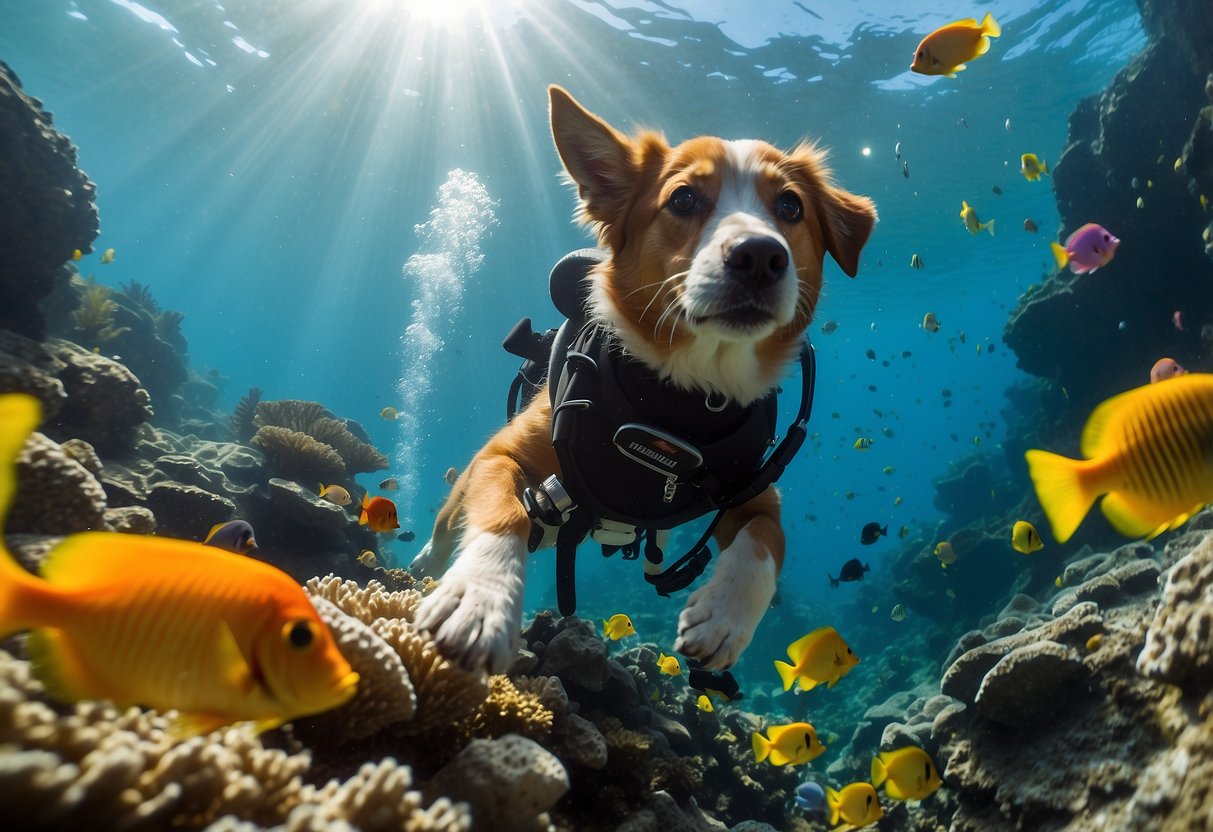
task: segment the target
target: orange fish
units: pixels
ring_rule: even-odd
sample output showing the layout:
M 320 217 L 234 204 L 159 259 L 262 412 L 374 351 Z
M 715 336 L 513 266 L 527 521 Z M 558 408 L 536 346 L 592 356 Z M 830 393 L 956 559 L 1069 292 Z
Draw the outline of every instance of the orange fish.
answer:
M 51 696 L 60 700 L 109 699 L 120 707 L 139 705 L 181 713 L 172 727 L 174 737 L 196 736 L 239 721 L 253 721 L 260 732 L 297 718 L 335 708 L 353 697 L 359 677 L 340 654 L 329 631 L 298 584 L 285 573 L 265 563 L 196 542 L 107 532 L 86 532 L 70 536 L 47 555 L 39 578 L 23 569 L 0 542 L 0 639 L 29 630 L 28 652 L 35 671 Z M 15 461 L 24 441 L 41 420 L 40 403 L 26 394 L 0 395 L 0 518 L 7 514 L 16 490 Z
M 369 525 L 372 531 L 379 533 L 385 533 L 399 528 L 396 505 L 389 499 L 379 496 L 370 498 L 364 493 L 359 521 L 360 525 Z
M 988 12 L 980 23 L 971 18 L 960 20 L 937 29 L 923 39 L 916 50 L 910 69 L 914 72 L 926 75 L 945 75 L 955 78 L 955 73 L 966 69 L 966 63 L 989 51 L 990 45 L 989 38 L 1001 36 L 1001 28 Z

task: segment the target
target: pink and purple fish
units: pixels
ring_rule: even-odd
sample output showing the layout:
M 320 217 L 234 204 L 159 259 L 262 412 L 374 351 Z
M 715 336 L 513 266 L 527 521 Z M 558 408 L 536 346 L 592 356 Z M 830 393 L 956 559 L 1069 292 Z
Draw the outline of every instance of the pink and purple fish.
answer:
M 1187 371 L 1172 358 L 1168 357 L 1164 357 L 1157 360 L 1150 371 L 1150 383 L 1155 383 L 1186 374 Z
M 1054 242 L 1052 248 L 1059 269 L 1068 266 L 1072 272 L 1079 274 L 1089 273 L 1108 264 L 1114 256 L 1120 240 L 1103 227 L 1094 223 L 1086 223 L 1069 236 L 1064 245 Z

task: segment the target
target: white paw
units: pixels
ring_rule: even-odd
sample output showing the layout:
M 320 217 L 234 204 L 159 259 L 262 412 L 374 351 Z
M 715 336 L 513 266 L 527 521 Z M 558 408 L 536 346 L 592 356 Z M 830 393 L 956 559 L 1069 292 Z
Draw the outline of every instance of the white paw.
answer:
M 460 552 L 453 565 L 434 591 L 424 599 L 418 611 L 416 623 L 419 628 L 431 634 L 444 656 L 470 670 L 485 670 L 492 674 L 505 672 L 514 660 L 520 635 L 526 548 L 525 540 L 508 535 L 493 534 L 469 528 L 465 531 Z
M 432 540 L 426 542 L 419 552 L 410 563 L 407 570 L 412 577 L 417 580 L 427 577 L 436 579 L 442 576 L 449 566 L 450 558 L 440 558 L 433 548 Z
M 724 669 L 732 666 L 749 644 L 757 627 L 768 607 L 775 591 L 775 571 L 771 556 L 756 557 L 751 540 L 743 529 L 731 546 L 722 553 L 709 582 L 692 594 L 679 618 L 678 637 L 673 649 L 689 657 L 700 660 L 707 669 Z

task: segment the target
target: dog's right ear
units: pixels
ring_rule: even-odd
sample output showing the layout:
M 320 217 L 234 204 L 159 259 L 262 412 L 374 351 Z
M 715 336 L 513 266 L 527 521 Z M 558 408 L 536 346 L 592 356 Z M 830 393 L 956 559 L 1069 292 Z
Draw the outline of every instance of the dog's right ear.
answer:
M 585 218 L 608 225 L 616 219 L 635 182 L 632 140 L 583 107 L 564 89 L 555 84 L 548 87 L 551 127 L 556 146 L 569 177 L 577 186 Z

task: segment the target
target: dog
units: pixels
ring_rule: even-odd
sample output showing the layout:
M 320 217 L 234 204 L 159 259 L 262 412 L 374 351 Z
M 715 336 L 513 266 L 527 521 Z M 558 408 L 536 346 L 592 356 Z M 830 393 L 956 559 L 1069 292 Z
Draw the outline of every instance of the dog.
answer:
M 672 147 L 656 131 L 625 135 L 583 107 L 561 87 L 549 87 L 551 131 L 568 179 L 577 189 L 577 219 L 593 230 L 609 257 L 590 273 L 589 318 L 611 328 L 628 353 L 678 388 L 726 397 L 744 405 L 766 396 L 798 354 L 821 292 L 823 257 L 828 253 L 851 278 L 877 218 L 873 202 L 834 185 L 822 151 L 807 142 L 786 153 L 762 141 L 698 137 Z M 508 424 L 489 439 L 455 483 L 436 520 L 431 539 L 410 566 L 413 575 L 446 575 L 418 609 L 416 624 L 434 638 L 443 655 L 469 669 L 505 672 L 514 659 L 520 634 L 525 561 L 532 522 L 522 502 L 522 493 L 561 469 L 552 442 L 552 406 L 544 389 Z M 785 549 L 778 490 L 773 486 L 724 513 L 713 534 L 721 552 L 708 582 L 691 594 L 679 619 L 675 650 L 713 670 L 732 667 L 750 641 L 773 596 Z

